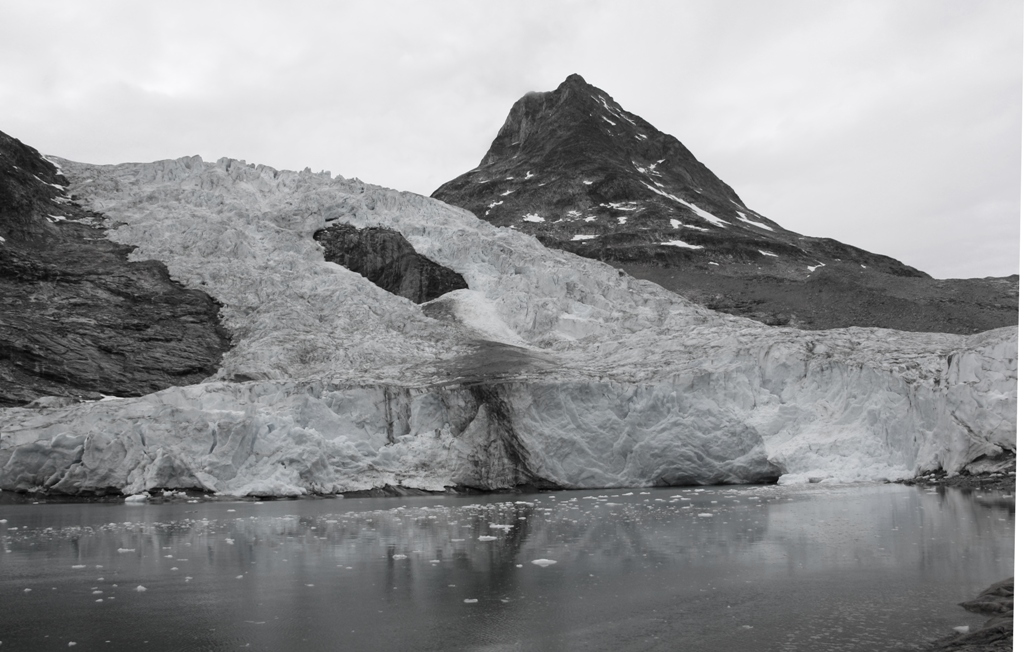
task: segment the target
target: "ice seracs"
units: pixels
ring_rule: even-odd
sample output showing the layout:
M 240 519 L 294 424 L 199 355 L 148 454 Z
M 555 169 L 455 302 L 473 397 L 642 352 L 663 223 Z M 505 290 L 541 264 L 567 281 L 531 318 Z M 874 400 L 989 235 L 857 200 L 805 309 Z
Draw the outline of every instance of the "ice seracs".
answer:
M 210 164 L 192 159 L 95 167 L 61 160 L 73 192 L 116 224 L 109 237 L 135 247 L 135 260 L 161 259 L 175 279 L 216 298 L 234 343 L 209 381 L 143 396 L 41 409 L 0 409 L 0 489 L 72 492 L 198 489 L 222 494 L 287 496 L 396 486 L 440 491 L 455 486 L 497 489 L 523 484 L 563 487 L 608 487 L 781 481 L 893 479 L 940 467 L 953 472 L 1015 452 L 1016 327 L 963 336 L 860 329 L 808 332 L 774 328 L 707 310 L 650 283 L 631 278 L 610 266 L 544 247 L 533 237 L 481 222 L 467 212 L 433 200 L 337 177 L 275 170 L 226 159 Z M 396 229 L 421 254 L 463 275 L 469 287 L 419 306 L 338 265 L 327 263 L 311 234 L 333 222 Z

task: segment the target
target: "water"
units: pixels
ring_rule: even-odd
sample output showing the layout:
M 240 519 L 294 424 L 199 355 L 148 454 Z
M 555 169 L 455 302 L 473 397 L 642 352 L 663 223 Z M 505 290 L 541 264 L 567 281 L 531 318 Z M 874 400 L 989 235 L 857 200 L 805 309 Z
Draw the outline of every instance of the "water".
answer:
M 876 650 L 919 645 L 965 624 L 975 627 L 985 620 L 955 605 L 1013 572 L 1013 501 L 997 495 L 888 485 L 837 487 L 806 486 L 553 492 L 540 494 L 250 502 L 200 502 L 134 506 L 122 504 L 0 504 L 0 631 L 1 651 L 65 649 L 74 641 L 76 650 L 681 650 Z

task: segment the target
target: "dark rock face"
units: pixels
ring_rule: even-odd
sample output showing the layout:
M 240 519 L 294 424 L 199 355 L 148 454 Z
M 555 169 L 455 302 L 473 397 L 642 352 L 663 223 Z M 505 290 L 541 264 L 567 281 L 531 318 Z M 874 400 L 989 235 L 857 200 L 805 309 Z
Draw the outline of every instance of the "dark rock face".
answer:
M 462 276 L 450 269 L 436 263 L 416 252 L 410 243 L 399 233 L 390 229 L 374 227 L 358 229 L 348 224 L 335 224 L 314 233 L 314 237 L 323 247 L 325 260 L 335 263 L 360 274 L 381 288 L 419 304 L 430 301 L 453 290 L 469 288 Z
M 534 234 L 543 244 L 613 264 L 636 277 L 651 280 L 709 307 L 769 323 L 815 329 L 855 325 L 926 331 L 968 333 L 1017 323 L 1017 277 L 940 282 L 896 260 L 828 239 L 807 237 L 788 230 L 751 209 L 680 142 L 620 107 L 607 93 L 586 83 L 580 75 L 570 75 L 554 92 L 528 94 L 515 103 L 480 166 L 439 187 L 431 196 L 471 211 L 488 222 Z
M 960 604 L 967 611 L 983 614 L 991 617 L 979 629 L 962 634 L 953 635 L 935 642 L 923 649 L 927 652 L 994 652 L 1001 651 L 1010 652 L 1013 648 L 1013 633 L 1014 579 L 1011 577 L 987 587 L 977 598 Z
M 132 248 L 107 240 L 104 216 L 83 209 L 64 191 L 67 182 L 54 165 L 19 141 L 0 132 L 0 406 L 23 405 L 45 395 L 95 400 L 103 395 L 138 396 L 171 386 L 197 383 L 214 372 L 231 341 L 218 320 L 218 305 L 204 293 L 187 290 L 170 279 L 165 265 L 153 261 L 127 262 Z

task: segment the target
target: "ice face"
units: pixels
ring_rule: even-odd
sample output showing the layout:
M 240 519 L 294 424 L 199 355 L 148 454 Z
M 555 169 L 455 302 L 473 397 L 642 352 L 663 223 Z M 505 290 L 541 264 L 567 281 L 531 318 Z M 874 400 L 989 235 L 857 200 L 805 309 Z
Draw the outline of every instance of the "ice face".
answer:
M 321 175 L 278 171 L 223 159 L 215 164 L 183 160 L 101 167 L 61 162 L 74 192 L 121 224 L 110 237 L 137 247 L 134 258 L 163 260 L 176 280 L 215 296 L 234 342 L 216 375 L 201 385 L 173 388 L 152 395 L 53 408 L 0 410 L 0 489 L 47 489 L 72 493 L 112 487 L 133 495 L 152 489 L 195 488 L 230 494 L 296 495 L 398 486 L 440 490 L 455 484 L 490 489 L 537 482 L 570 488 L 724 482 L 892 479 L 939 467 L 954 472 L 1015 449 L 1016 327 L 966 337 L 853 328 L 818 332 L 778 329 L 703 309 L 677 295 L 597 262 L 546 248 L 530 236 L 488 225 L 463 211 L 430 199 Z M 324 261 L 311 233 L 336 220 L 396 229 L 423 255 L 462 274 L 470 288 L 450 296 L 436 314 L 382 290 L 357 274 Z

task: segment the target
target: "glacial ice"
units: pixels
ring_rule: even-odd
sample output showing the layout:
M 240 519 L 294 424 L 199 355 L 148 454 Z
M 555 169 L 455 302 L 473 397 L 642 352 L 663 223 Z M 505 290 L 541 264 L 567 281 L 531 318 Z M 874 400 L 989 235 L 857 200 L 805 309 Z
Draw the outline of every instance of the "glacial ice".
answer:
M 200 385 L 170 388 L 147 396 L 64 406 L 0 409 L 0 489 L 138 494 L 154 489 L 198 489 L 222 494 L 294 496 L 395 486 L 438 491 L 459 485 L 491 490 L 523 484 L 587 488 L 719 483 L 877 480 L 906 477 L 925 470 L 977 468 L 1015 449 L 1017 328 L 963 336 L 856 328 L 811 332 L 778 328 L 707 310 L 651 283 L 630 278 L 601 263 L 543 247 L 537 240 L 511 229 L 497 228 L 437 201 L 337 177 L 284 171 L 223 159 L 211 164 L 192 158 L 101 167 L 60 160 L 72 192 L 119 225 L 108 237 L 136 247 L 134 260 L 163 260 L 175 280 L 217 298 L 234 343 L 215 375 Z M 418 252 L 464 276 L 469 287 L 421 306 L 382 290 L 361 276 L 325 260 L 311 233 L 338 221 L 399 230 Z

